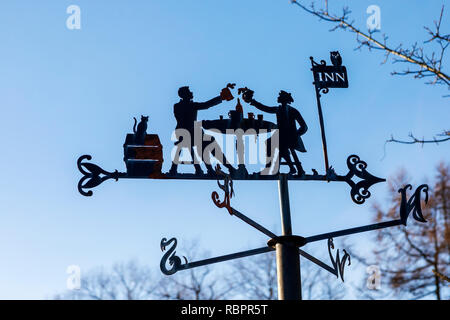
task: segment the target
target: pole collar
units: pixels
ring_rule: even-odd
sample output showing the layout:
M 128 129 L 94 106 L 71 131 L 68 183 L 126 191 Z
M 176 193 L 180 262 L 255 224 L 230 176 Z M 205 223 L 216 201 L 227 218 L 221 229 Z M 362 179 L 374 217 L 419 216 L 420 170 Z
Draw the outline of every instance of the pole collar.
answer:
M 283 244 L 291 245 L 297 247 L 301 247 L 305 245 L 307 240 L 303 237 L 295 235 L 288 235 L 284 236 L 275 237 L 266 242 L 269 247 L 275 248 L 276 244 L 280 243 Z

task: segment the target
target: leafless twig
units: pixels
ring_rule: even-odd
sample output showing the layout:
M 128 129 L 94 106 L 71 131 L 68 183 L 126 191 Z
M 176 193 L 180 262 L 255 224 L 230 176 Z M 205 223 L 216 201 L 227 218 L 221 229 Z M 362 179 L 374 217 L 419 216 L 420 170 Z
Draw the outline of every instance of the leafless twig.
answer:
M 450 278 L 436 271 L 437 270 L 432 270 L 432 272 L 442 280 L 444 280 L 448 282 L 450 282 Z
M 416 138 L 412 133 L 408 134 L 411 139 L 410 141 L 398 140 L 391 136 L 391 138 L 386 141 L 386 143 L 395 142 L 395 143 L 410 144 L 419 144 L 434 143 L 439 144 L 440 142 L 444 142 L 450 140 L 450 131 L 446 131 L 443 133 L 436 136 L 445 137 L 437 139 L 436 137 L 432 137 L 434 138 L 430 140 L 420 139 Z
M 291 2 L 307 12 L 317 17 L 321 20 L 336 24 L 330 31 L 334 31 L 338 29 L 349 30 L 357 34 L 358 50 L 365 46 L 369 51 L 376 50 L 380 50 L 385 52 L 385 59 L 382 63 L 386 63 L 391 55 L 393 56 L 393 63 L 404 62 L 419 69 L 407 69 L 403 71 L 393 71 L 391 75 L 412 75 L 418 79 L 432 77 L 426 84 L 434 84 L 447 85 L 450 90 L 450 77 L 443 72 L 443 60 L 450 41 L 450 34 L 441 34 L 441 23 L 443 18 L 444 6 L 442 7 L 439 18 L 434 24 L 434 29 L 424 27 L 429 36 L 428 40 L 423 41 L 424 44 L 435 43 L 438 47 L 439 51 L 434 51 L 430 54 L 425 53 L 424 47 L 418 46 L 416 43 L 409 48 L 404 48 L 402 44 L 392 47 L 387 44 L 388 36 L 383 34 L 380 41 L 373 36 L 379 31 L 374 29 L 364 32 L 355 26 L 354 21 L 350 21 L 349 18 L 351 11 L 347 6 L 343 8 L 342 15 L 334 14 L 329 12 L 327 3 L 325 9 L 317 9 L 313 1 L 309 8 L 302 4 L 296 0 L 291 0 Z

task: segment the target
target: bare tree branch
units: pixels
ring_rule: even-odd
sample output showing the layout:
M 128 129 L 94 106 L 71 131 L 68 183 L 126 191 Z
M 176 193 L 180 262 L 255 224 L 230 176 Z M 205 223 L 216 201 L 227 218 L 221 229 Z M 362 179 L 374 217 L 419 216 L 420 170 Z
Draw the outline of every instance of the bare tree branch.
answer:
M 378 230 L 376 236 L 376 249 L 372 250 L 373 256 L 369 259 L 348 249 L 354 259 L 366 265 L 377 265 L 381 271 L 382 283 L 387 284 L 397 299 L 403 297 L 410 299 L 422 299 L 428 297 L 443 300 L 450 298 L 450 289 L 444 285 L 445 275 L 449 273 L 450 249 L 449 227 L 446 223 L 449 213 L 447 209 L 449 205 L 450 171 L 450 165 L 442 163 L 438 167 L 436 179 L 431 188 L 432 192 L 429 196 L 427 206 L 423 205 L 423 214 L 428 223 L 416 223 L 412 221 L 406 227 L 390 228 Z M 397 191 L 400 186 L 404 186 L 410 179 L 401 171 L 397 176 L 393 177 L 389 184 L 389 207 L 386 211 L 378 205 L 374 206 L 375 212 L 375 221 L 379 222 L 388 220 L 398 213 L 401 197 Z M 362 295 L 377 296 L 385 292 L 361 291 Z
M 434 22 L 434 29 L 424 27 L 429 35 L 429 39 L 423 42 L 425 44 L 434 43 L 439 46 L 439 52 L 433 52 L 429 55 L 424 53 L 424 48 L 415 44 L 410 48 L 404 48 L 402 43 L 394 48 L 387 45 L 388 36 L 383 35 L 381 40 L 376 39 L 374 36 L 377 30 L 369 30 L 365 32 L 355 26 L 354 21 L 349 21 L 349 16 L 351 12 L 348 7 L 344 7 L 341 15 L 333 14 L 329 12 L 327 2 L 325 9 L 316 9 L 313 1 L 310 8 L 307 7 L 296 0 L 291 0 L 291 2 L 303 10 L 317 17 L 321 20 L 336 24 L 330 31 L 334 31 L 338 29 L 349 30 L 357 35 L 358 49 L 365 47 L 370 51 L 375 50 L 381 50 L 385 52 L 385 59 L 383 63 L 387 62 L 390 56 L 393 55 L 393 62 L 405 62 L 420 68 L 416 70 L 407 69 L 401 72 L 393 71 L 391 75 L 411 75 L 419 79 L 427 77 L 433 77 L 433 79 L 426 84 L 436 84 L 447 85 L 450 90 L 450 77 L 444 72 L 442 63 L 450 41 L 450 34 L 441 34 L 441 26 L 444 10 L 444 6 L 442 7 L 439 19 Z
M 395 142 L 395 143 L 408 144 L 419 144 L 434 143 L 439 144 L 440 142 L 444 142 L 450 140 L 450 131 L 446 131 L 443 133 L 436 136 L 438 136 L 445 137 L 436 139 L 436 137 L 432 137 L 434 138 L 430 140 L 420 139 L 416 138 L 412 133 L 408 134 L 411 139 L 410 141 L 399 140 L 395 139 L 392 135 L 390 139 L 386 140 L 386 143 Z

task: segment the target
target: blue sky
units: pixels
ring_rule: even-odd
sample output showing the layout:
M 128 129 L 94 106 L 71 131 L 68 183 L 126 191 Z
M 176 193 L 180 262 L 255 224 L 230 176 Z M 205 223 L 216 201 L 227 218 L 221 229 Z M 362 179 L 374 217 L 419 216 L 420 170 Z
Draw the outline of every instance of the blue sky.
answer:
M 11 0 L 0 3 L 0 133 L 2 145 L 0 195 L 0 298 L 41 299 L 65 290 L 67 265 L 79 265 L 83 271 L 135 257 L 157 272 L 161 255 L 159 244 L 162 237 L 199 238 L 201 247 L 216 255 L 259 247 L 266 243 L 266 237 L 214 206 L 209 195 L 217 187 L 214 181 L 182 181 L 132 180 L 106 183 L 95 190 L 92 198 L 82 197 L 75 188 L 80 177 L 75 161 L 81 154 L 91 154 L 94 162 L 109 170 L 124 170 L 122 144 L 133 123 L 132 118 L 145 114 L 150 116 L 148 133 L 158 133 L 164 146 L 165 170 L 170 167 L 171 133 L 176 124 L 172 112 L 179 86 L 190 85 L 198 102 L 213 98 L 228 81 L 253 88 L 256 100 L 275 105 L 278 90 L 290 91 L 295 99 L 293 106 L 299 109 L 309 126 L 309 132 L 303 136 L 308 153 L 300 155 L 305 169 L 323 168 L 321 140 L 309 58 L 328 59 L 329 51 L 339 50 L 348 71 L 350 88 L 333 90 L 322 98 L 330 162 L 339 174 L 346 174 L 346 157 L 356 153 L 369 164 L 369 172 L 386 179 L 402 167 L 410 171 L 415 186 L 433 174 L 437 162 L 450 158 L 449 145 L 388 145 L 384 159 L 384 141 L 392 135 L 405 138 L 410 131 L 419 136 L 429 136 L 447 129 L 450 113 L 446 87 L 426 86 L 422 80 L 390 76 L 390 72 L 404 66 L 379 63 L 384 59 L 380 52 L 355 51 L 355 36 L 347 32 L 328 32 L 331 26 L 305 13 L 286 0 L 218 1 L 194 0 L 110 1 L 102 0 L 40 1 Z M 369 223 L 372 217 L 370 207 L 386 198 L 387 184 L 373 187 L 372 197 L 361 207 L 351 201 L 348 186 L 340 183 L 291 182 L 290 192 L 293 227 L 296 233 L 304 236 Z M 364 28 L 367 17 L 366 8 L 373 3 L 381 6 L 382 32 L 387 33 L 392 44 L 409 44 L 427 37 L 423 25 L 432 26 L 444 1 L 363 1 L 333 2 L 336 9 L 346 2 L 350 6 L 356 23 Z M 234 207 L 275 231 L 280 232 L 277 183 L 273 182 L 236 182 Z M 68 30 L 66 9 L 71 3 L 81 7 L 81 30 Z M 234 100 L 198 114 L 200 119 L 217 118 L 236 106 Z M 326 256 L 326 241 L 304 250 L 318 256 Z M 441 26 L 449 31 L 448 11 Z M 357 235 L 351 239 L 367 244 L 366 237 Z M 256 112 L 250 106 L 244 105 L 244 112 Z

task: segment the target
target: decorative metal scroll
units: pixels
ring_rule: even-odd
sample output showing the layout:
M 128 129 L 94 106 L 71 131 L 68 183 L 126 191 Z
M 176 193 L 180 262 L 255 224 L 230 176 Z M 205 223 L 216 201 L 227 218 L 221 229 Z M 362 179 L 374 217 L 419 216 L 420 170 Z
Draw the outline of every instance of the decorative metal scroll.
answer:
M 412 215 L 415 220 L 421 222 L 427 222 L 423 216 L 422 212 L 421 203 L 421 192 L 423 191 L 425 194 L 425 199 L 424 201 L 426 205 L 428 202 L 428 191 L 429 187 L 425 184 L 420 185 L 415 191 L 408 201 L 407 198 L 406 192 L 408 189 L 412 190 L 412 186 L 409 184 L 404 187 L 399 189 L 398 191 L 401 195 L 400 216 L 401 223 L 406 226 L 409 215 L 412 211 Z
M 185 260 L 185 264 L 183 264 L 181 258 L 176 255 L 177 240 L 176 238 L 172 238 L 168 240 L 166 238 L 162 238 L 160 245 L 162 251 L 165 251 L 167 246 L 168 246 L 172 243 L 174 244 L 170 248 L 163 256 L 160 263 L 160 268 L 162 272 L 166 275 L 171 275 L 175 274 L 178 270 L 184 269 L 183 266 L 188 263 L 187 259 L 183 256 Z M 170 265 L 169 270 L 167 267 L 167 263 Z
M 341 261 L 339 253 L 339 249 L 337 249 L 336 254 L 336 258 L 334 259 L 332 255 L 331 250 L 335 248 L 334 247 L 333 239 L 329 237 L 328 242 L 328 248 L 329 254 L 332 264 L 334 268 L 336 277 L 340 276 L 342 281 L 344 282 L 344 274 L 345 264 L 348 258 L 348 266 L 352 265 L 351 264 L 351 262 L 350 255 L 345 251 L 347 250 L 343 249 L 344 255 Z
M 320 63 L 317 63 L 314 59 L 313 57 L 310 57 L 312 67 L 311 71 L 312 69 L 314 76 L 314 78 L 316 78 L 315 73 L 318 71 L 314 71 L 318 69 L 316 68 L 322 67 L 326 67 L 326 62 L 325 60 L 321 60 Z M 326 87 L 324 87 L 320 86 L 318 81 L 315 81 L 314 84 L 316 87 L 317 92 L 324 93 L 322 94 L 327 94 L 329 91 L 330 90 Z
M 222 183 L 221 185 L 220 180 L 221 179 L 217 180 L 218 187 L 224 191 L 224 198 L 222 202 L 221 200 L 220 202 L 218 193 L 214 191 L 211 196 L 214 203 L 218 208 L 227 208 L 228 211 L 231 216 L 233 213 L 233 211 L 231 207 L 230 200 L 233 196 L 234 195 L 233 182 L 230 176 L 231 175 L 226 174 L 220 169 L 220 165 L 216 165 L 216 173 L 219 177 L 222 176 L 224 181 L 223 185 Z
M 372 185 L 377 183 L 386 181 L 385 179 L 379 178 L 374 176 L 367 171 L 367 163 L 361 160 L 359 156 L 355 155 L 350 155 L 347 160 L 347 165 L 349 169 L 348 174 L 344 177 L 344 181 L 346 181 L 351 187 L 351 197 L 354 202 L 358 204 L 363 204 L 367 198 L 371 196 L 369 189 Z M 363 179 L 356 183 L 351 179 L 355 176 L 361 179 Z
M 126 173 L 121 173 L 116 170 L 114 172 L 110 172 L 106 171 L 97 165 L 87 162 L 81 162 L 84 160 L 90 160 L 93 158 L 89 155 L 82 155 L 77 161 L 77 165 L 79 170 L 83 175 L 78 184 L 78 190 L 82 195 L 87 196 L 92 196 L 93 192 L 90 190 L 86 192 L 84 189 L 91 189 L 96 187 L 101 184 L 105 181 L 111 179 L 115 179 L 117 182 L 120 177 L 126 176 Z

